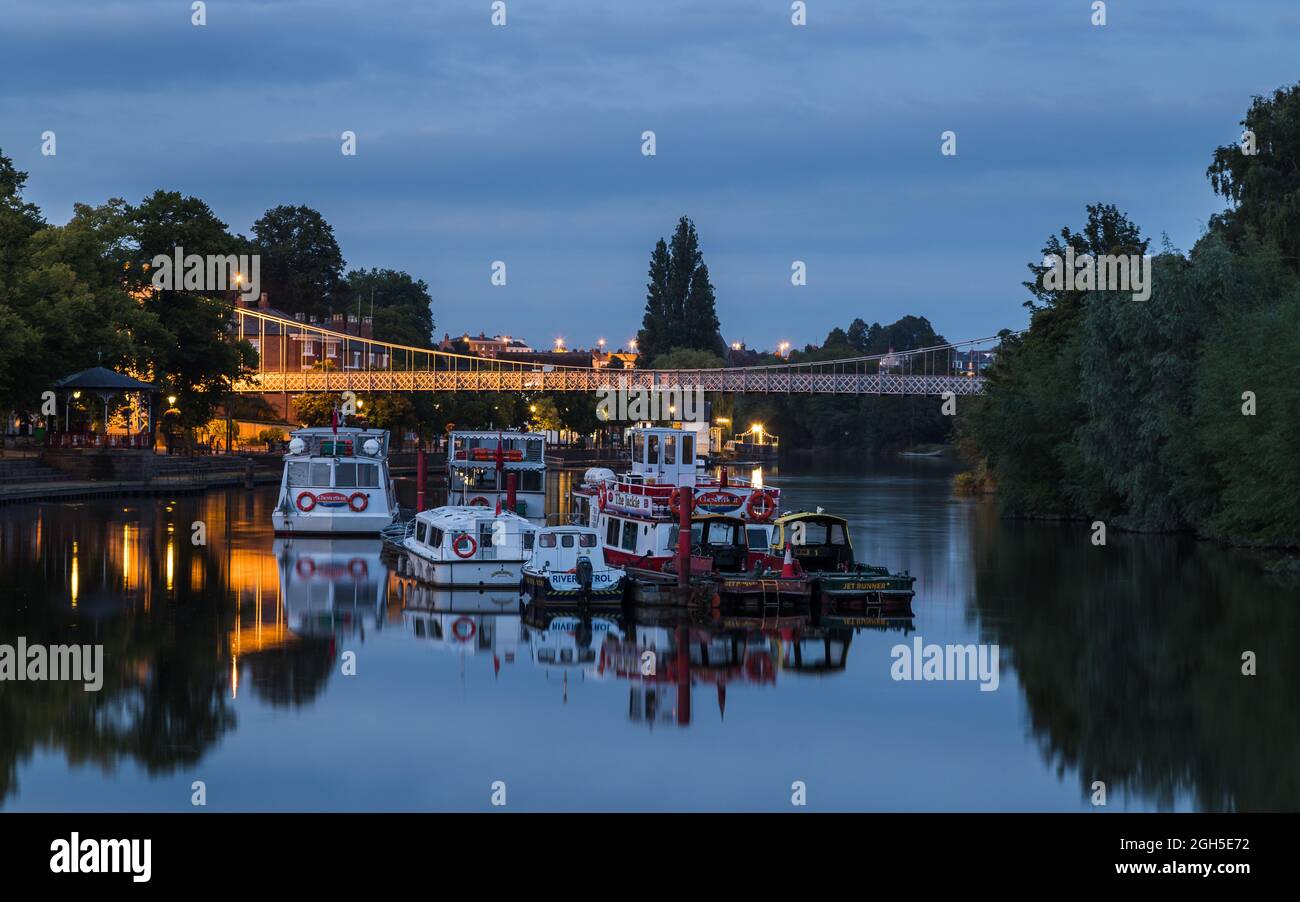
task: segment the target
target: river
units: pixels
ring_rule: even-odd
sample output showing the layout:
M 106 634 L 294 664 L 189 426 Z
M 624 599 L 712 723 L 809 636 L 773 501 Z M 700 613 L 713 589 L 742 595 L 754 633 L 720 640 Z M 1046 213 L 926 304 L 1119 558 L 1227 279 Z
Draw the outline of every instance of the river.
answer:
M 788 810 L 799 792 L 812 810 L 929 811 L 1093 811 L 1096 781 L 1105 784 L 1106 810 L 1300 809 L 1300 618 L 1294 585 L 1269 578 L 1249 556 L 1183 538 L 1111 534 L 1101 547 L 1084 525 L 1002 522 L 988 499 L 954 499 L 947 465 L 926 460 L 836 470 L 770 472 L 788 510 L 822 506 L 849 519 L 858 559 L 917 576 L 914 618 L 880 622 L 615 608 L 585 619 L 520 607 L 514 592 L 448 596 L 405 579 L 377 542 L 276 542 L 269 527 L 275 489 L 0 507 L 0 642 L 103 644 L 106 675 L 100 692 L 63 682 L 0 682 L 0 811 L 190 811 L 200 782 L 208 810 L 407 811 L 490 810 L 492 798 L 520 811 Z M 996 646 L 1000 671 L 995 691 L 973 680 L 896 680 L 894 647 L 922 644 Z M 685 640 L 693 648 L 690 669 L 646 681 L 618 653 Z M 1242 674 L 1244 652 L 1254 652 L 1257 674 Z

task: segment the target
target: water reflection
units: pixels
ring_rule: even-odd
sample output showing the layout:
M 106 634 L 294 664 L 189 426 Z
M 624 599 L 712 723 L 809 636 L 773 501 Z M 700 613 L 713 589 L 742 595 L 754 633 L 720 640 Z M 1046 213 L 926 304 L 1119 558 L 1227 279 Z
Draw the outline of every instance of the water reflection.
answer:
M 459 764 L 444 773 L 450 808 L 479 804 L 460 795 L 457 774 L 485 759 L 503 771 L 532 762 L 557 785 L 614 787 L 625 808 L 690 807 L 711 786 L 730 793 L 720 807 L 743 806 L 749 780 L 788 778 L 760 770 L 796 762 L 816 779 L 837 781 L 846 808 L 1086 808 L 1091 781 L 1106 780 L 1113 808 L 1300 809 L 1300 617 L 1294 585 L 1266 578 L 1249 558 L 1202 543 L 1145 536 L 1113 536 L 1102 550 L 1071 528 L 1006 524 L 985 504 L 953 501 L 943 478 L 893 475 L 782 477 L 793 507 L 836 497 L 863 558 L 920 574 L 914 619 L 884 619 L 876 609 L 521 605 L 518 593 L 438 590 L 413 578 L 404 555 L 385 553 L 377 540 L 273 539 L 268 528 L 274 491 L 0 508 L 0 642 L 104 644 L 103 690 L 86 694 L 79 683 L 0 682 L 0 806 L 45 808 L 73 775 L 94 788 L 66 805 L 94 809 L 102 793 L 120 807 L 167 807 L 196 767 L 237 784 L 252 763 L 284 789 L 274 803 L 255 796 L 245 806 L 312 807 L 324 781 L 345 807 L 386 809 L 407 804 L 403 784 L 431 778 L 424 752 L 432 748 Z M 929 642 L 996 642 L 1002 647 L 1002 689 L 986 695 L 949 684 L 899 684 L 889 680 L 890 647 L 914 632 Z M 393 786 L 349 785 L 349 761 L 380 748 L 413 750 L 392 759 Z M 880 783 L 855 783 L 860 772 L 894 767 L 907 793 L 880 803 Z M 664 776 L 651 786 L 623 779 L 631 759 Z M 994 793 L 962 771 L 1011 774 Z M 341 675 L 345 649 L 362 656 L 361 677 Z M 797 724 L 795 748 L 771 732 L 773 723 Z M 1241 653 L 1257 654 L 1258 677 L 1241 676 Z M 962 766 L 932 752 L 962 742 Z M 307 749 L 318 755 L 314 769 L 300 767 Z

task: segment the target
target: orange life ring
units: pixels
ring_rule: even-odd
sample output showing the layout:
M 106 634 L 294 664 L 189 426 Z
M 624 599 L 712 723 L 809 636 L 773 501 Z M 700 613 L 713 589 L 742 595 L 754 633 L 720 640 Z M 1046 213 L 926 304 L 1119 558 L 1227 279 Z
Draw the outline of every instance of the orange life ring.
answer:
M 598 489 L 598 508 L 600 512 L 604 512 L 607 504 L 608 490 L 606 486 L 602 483 Z
M 452 549 L 457 556 L 463 559 L 468 559 L 474 556 L 477 550 L 478 546 L 477 542 L 472 535 L 465 533 L 459 533 L 452 543 Z M 469 541 L 469 550 L 465 553 L 461 552 L 462 539 Z
M 673 489 L 670 495 L 670 508 L 674 516 L 678 516 L 680 513 L 682 487 L 678 487 Z
M 297 508 L 303 512 L 310 512 L 316 505 L 316 498 L 311 492 L 303 492 L 298 497 L 296 503 Z
M 482 496 L 476 496 L 468 503 L 473 506 L 488 506 L 488 502 L 486 498 Z
M 354 512 L 362 512 L 368 507 L 368 496 L 360 492 L 354 492 L 348 499 L 348 507 Z
M 752 519 L 758 522 L 763 522 L 769 519 L 775 511 L 776 505 L 766 492 L 756 491 L 751 494 L 746 504 L 746 511 Z M 760 501 L 763 502 L 762 513 L 755 509 Z

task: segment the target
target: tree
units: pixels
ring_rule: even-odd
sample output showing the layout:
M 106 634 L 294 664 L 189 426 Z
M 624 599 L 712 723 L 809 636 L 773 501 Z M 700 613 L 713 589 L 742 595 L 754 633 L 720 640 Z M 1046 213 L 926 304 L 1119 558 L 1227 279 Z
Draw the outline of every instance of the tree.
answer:
M 320 213 L 308 207 L 281 205 L 268 210 L 254 223 L 255 249 L 261 256 L 261 282 L 274 306 L 290 312 L 326 316 L 333 312 L 343 312 L 348 297 L 342 279 L 344 261 L 332 228 Z
M 679 221 L 670 245 L 661 238 L 652 251 L 646 305 L 642 328 L 638 334 L 638 350 L 645 359 L 652 359 L 670 349 L 683 348 L 700 350 L 723 356 L 726 350 L 716 313 L 714 290 L 700 251 L 696 230 L 690 219 L 684 216 Z
M 1291 269 L 1300 273 L 1300 171 L 1295 164 L 1300 151 L 1300 84 L 1276 89 L 1270 98 L 1256 96 L 1241 123 L 1253 142 L 1253 148 L 1237 144 L 1217 147 L 1207 172 L 1212 188 L 1230 204 L 1228 209 L 1211 217 L 1211 229 L 1222 232 L 1235 249 L 1249 236 L 1278 246 Z
M 148 349 L 158 387 L 178 394 L 181 425 L 192 427 L 207 423 L 229 396 L 232 383 L 252 373 L 257 357 L 248 341 L 232 342 L 227 331 L 229 316 L 226 302 L 212 293 L 162 289 L 143 293 L 142 308 L 156 317 L 166 334 Z M 125 213 L 141 266 L 130 271 L 141 273 L 135 290 L 143 289 L 148 280 L 143 265 L 159 254 L 170 255 L 178 247 L 188 254 L 221 255 L 247 253 L 247 241 L 232 235 L 206 204 L 197 198 L 159 190 Z
M 434 319 L 432 313 L 432 303 L 427 284 L 422 280 L 414 280 L 407 272 L 373 268 L 369 270 L 353 270 L 347 274 L 347 288 L 351 298 L 348 306 L 350 310 L 360 309 L 363 316 L 373 311 L 374 337 L 378 340 L 418 347 L 431 348 L 433 344 Z

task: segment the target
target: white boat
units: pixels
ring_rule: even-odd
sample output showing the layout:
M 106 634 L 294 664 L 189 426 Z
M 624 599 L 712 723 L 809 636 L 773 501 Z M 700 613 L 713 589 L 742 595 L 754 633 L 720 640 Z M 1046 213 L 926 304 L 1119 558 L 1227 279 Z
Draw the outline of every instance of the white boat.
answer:
M 537 433 L 510 431 L 454 431 L 449 435 L 448 454 L 448 500 L 450 504 L 472 505 L 495 509 L 498 502 L 506 509 L 510 509 L 508 502 L 509 480 L 514 477 L 515 512 L 540 525 L 546 521 L 546 486 L 545 437 Z
M 624 570 L 607 565 L 596 530 L 590 527 L 570 525 L 543 528 L 537 533 L 531 557 L 522 569 L 522 590 L 533 599 L 583 599 L 617 601 L 622 599 L 625 586 Z
M 476 505 L 460 505 L 435 508 L 416 515 L 402 544 L 411 555 L 409 565 L 415 578 L 436 586 L 485 588 L 490 587 L 519 587 L 522 565 L 531 557 L 534 537 L 539 527 L 517 514 Z
M 396 521 L 398 508 L 388 466 L 389 432 L 341 426 L 308 428 L 293 431 L 285 462 L 278 502 L 272 516 L 276 535 L 375 535 Z

